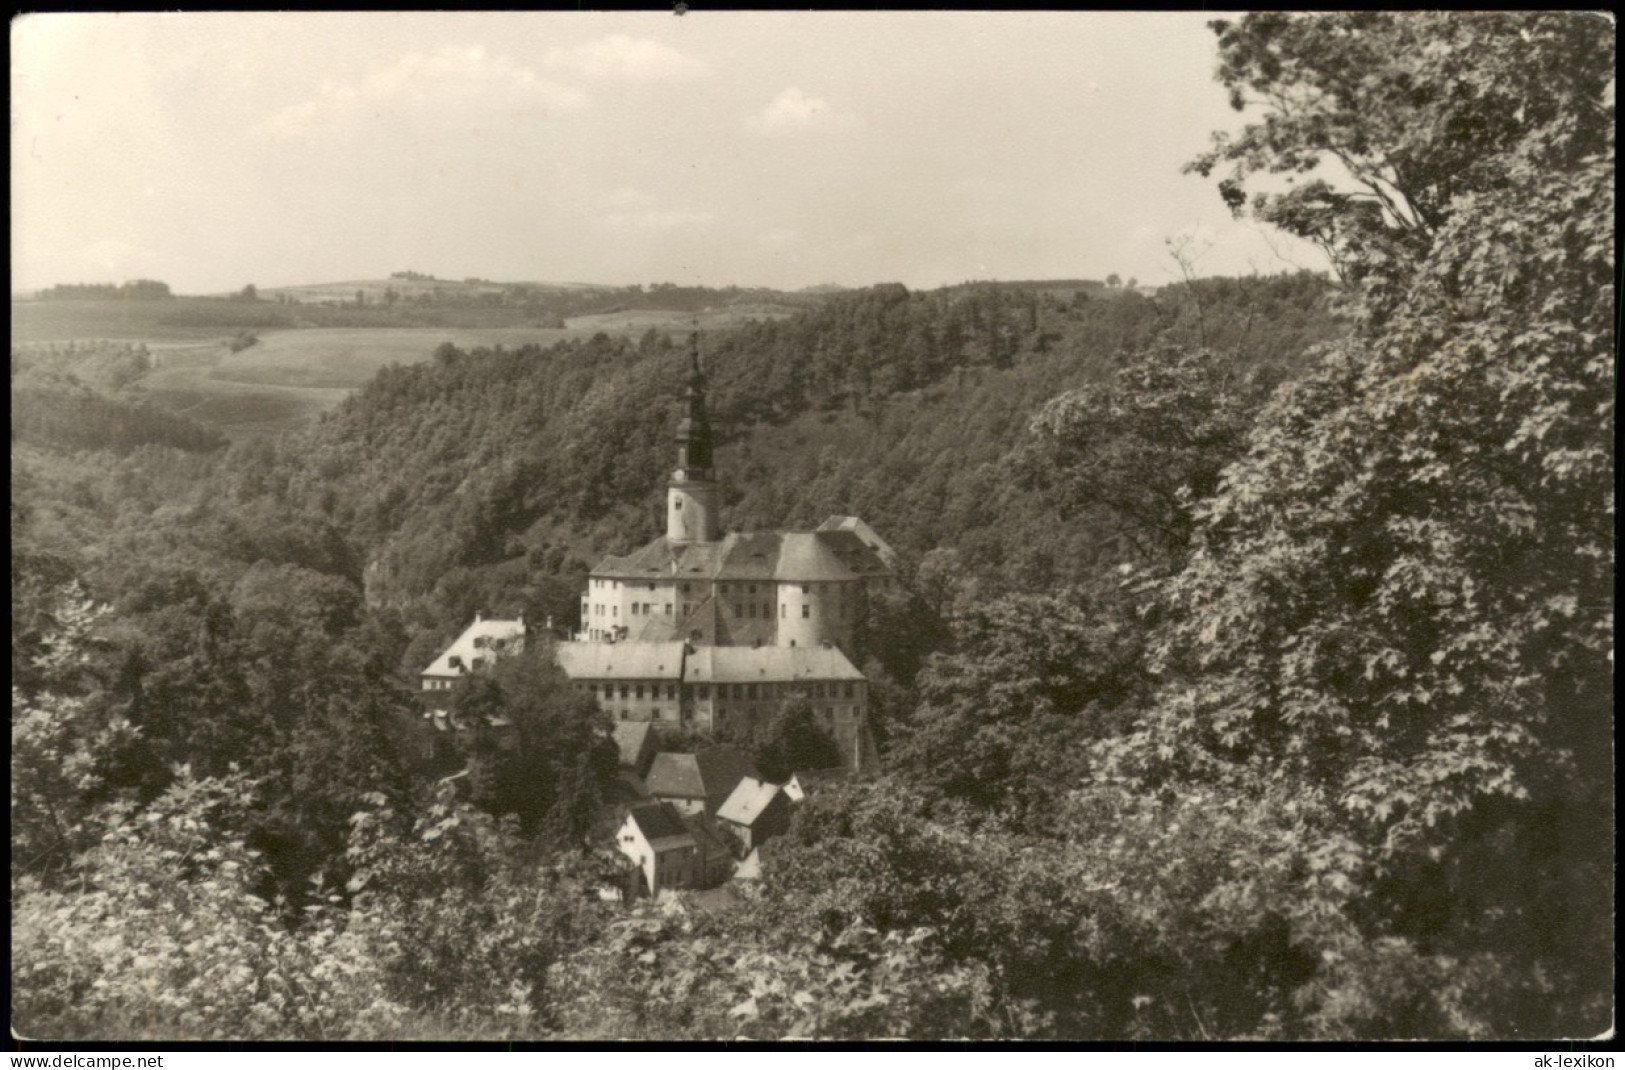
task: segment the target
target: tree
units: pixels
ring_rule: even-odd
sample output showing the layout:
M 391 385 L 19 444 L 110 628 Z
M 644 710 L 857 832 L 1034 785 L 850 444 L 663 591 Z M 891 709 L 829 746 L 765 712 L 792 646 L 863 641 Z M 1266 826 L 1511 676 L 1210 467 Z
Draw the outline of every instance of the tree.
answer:
M 1197 163 L 1297 173 L 1334 156 L 1365 188 L 1315 207 L 1364 312 L 1362 329 L 1262 412 L 1242 456 L 1197 511 L 1190 564 L 1164 587 L 1170 619 L 1151 649 L 1168 682 L 1131 734 L 1100 750 L 1104 767 L 1143 786 L 1206 783 L 1252 798 L 1282 783 L 1358 852 L 1359 909 L 1366 935 L 1422 955 L 1474 960 L 1474 982 L 1452 993 L 1455 1020 L 1530 1033 L 1594 1034 L 1607 1019 L 1608 873 L 1612 622 L 1613 501 L 1611 318 L 1613 171 L 1612 42 L 1572 16 L 1360 15 L 1296 18 L 1270 14 L 1218 26 L 1225 82 L 1267 102 L 1266 118 Z
M 1114 713 L 1127 705 L 1138 689 L 1139 632 L 1107 595 L 1093 598 L 1071 591 L 1065 596 L 1012 596 L 971 607 L 954 620 L 952 649 L 929 657 L 918 678 L 919 703 L 895 741 L 889 755 L 913 782 L 986 811 L 1003 813 L 1021 827 L 1047 828 L 1058 800 L 1083 773 L 1082 744 L 1112 728 Z
M 1265 121 L 1248 125 L 1239 136 L 1215 135 L 1214 146 L 1188 166 L 1205 177 L 1228 164 L 1219 192 L 1237 214 L 1248 207 L 1247 181 L 1257 173 L 1284 174 L 1295 187 L 1285 194 L 1255 193 L 1250 204 L 1256 217 L 1322 246 L 1348 281 L 1366 281 L 1373 314 L 1403 295 L 1407 278 L 1463 199 L 1507 194 L 1505 160 L 1533 140 L 1546 142 L 1538 165 L 1565 171 L 1608 139 L 1613 123 L 1612 103 L 1604 93 L 1612 78 L 1613 35 L 1591 17 L 1569 13 L 1462 15 L 1443 13 L 1363 13 L 1302 20 L 1281 12 L 1211 25 L 1220 40 L 1220 78 L 1238 112 L 1257 105 L 1268 109 Z M 1353 189 L 1339 188 L 1324 177 L 1307 178 L 1330 160 L 1354 182 Z
M 762 743 L 755 749 L 754 756 L 758 770 L 768 782 L 785 783 L 793 772 L 800 770 L 833 768 L 842 765 L 840 751 L 834 739 L 818 723 L 812 706 L 804 700 L 790 700 L 776 715 Z
M 525 835 L 541 835 L 559 846 L 584 846 L 608 795 L 619 764 L 618 751 L 610 735 L 610 720 L 593 699 L 577 690 L 554 662 L 550 644 L 538 641 L 519 654 L 500 658 L 489 675 L 480 672 L 468 683 L 453 710 L 469 737 L 470 773 L 477 803 L 497 814 L 515 814 Z
M 1124 522 L 1120 531 L 1141 558 L 1159 564 L 1179 561 L 1189 543 L 1196 506 L 1218 489 L 1221 472 L 1241 455 L 1254 415 L 1275 384 L 1274 375 L 1211 351 L 1157 348 L 1128 357 L 1109 382 L 1088 385 L 1053 399 L 1034 417 L 1016 468 L 1025 486 L 1043 492 L 1063 519 L 1072 520 L 1104 506 Z
M 244 286 L 238 295 L 241 300 L 252 302 L 258 300 L 257 288 L 254 284 L 250 283 Z
M 1110 273 L 1106 279 L 1106 285 L 1110 288 L 1115 289 L 1121 286 L 1122 282 L 1121 277 L 1115 273 Z

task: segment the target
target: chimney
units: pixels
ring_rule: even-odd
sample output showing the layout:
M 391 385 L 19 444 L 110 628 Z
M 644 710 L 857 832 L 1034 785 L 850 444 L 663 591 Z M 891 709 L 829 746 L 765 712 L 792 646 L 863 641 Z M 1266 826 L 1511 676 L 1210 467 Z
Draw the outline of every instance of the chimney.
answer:
M 481 610 L 477 610 L 474 616 L 474 621 L 476 624 L 481 623 L 483 619 L 483 614 Z

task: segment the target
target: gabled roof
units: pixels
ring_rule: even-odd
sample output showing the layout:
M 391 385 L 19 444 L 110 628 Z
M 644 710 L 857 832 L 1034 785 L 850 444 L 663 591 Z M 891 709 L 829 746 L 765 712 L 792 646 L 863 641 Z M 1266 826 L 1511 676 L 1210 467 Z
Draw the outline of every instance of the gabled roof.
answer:
M 726 797 L 743 778 L 756 775 L 756 770 L 747 755 L 730 748 L 715 747 L 693 754 L 663 752 L 656 755 L 645 780 L 650 795 L 677 798 L 704 799 L 716 796 Z
M 620 679 L 635 680 L 660 679 L 679 680 L 682 673 L 684 643 L 675 641 L 667 642 L 634 642 L 612 643 L 590 642 L 561 642 L 556 645 L 556 657 L 561 668 L 571 679 Z
M 860 681 L 866 678 L 837 647 L 749 647 L 715 646 L 695 649 L 685 657 L 683 676 L 684 684 L 815 681 Z
M 522 648 L 526 629 L 523 619 L 484 619 L 476 616 L 475 621 L 422 672 L 423 676 L 460 677 L 498 653 L 515 652 Z
M 815 529 L 820 532 L 841 531 L 849 532 L 856 536 L 865 546 L 874 551 L 887 566 L 894 566 L 897 556 L 895 550 L 887 543 L 861 518 L 850 516 L 831 515 Z
M 645 748 L 650 744 L 650 738 L 653 723 L 645 721 L 622 721 L 615 724 L 613 730 L 613 737 L 618 749 L 621 763 L 627 765 L 636 765 Z
M 708 855 L 730 855 L 734 852 L 729 841 L 725 840 L 715 824 L 715 819 L 705 813 L 684 815 L 680 818 L 698 845 L 703 847 Z
M 694 845 L 693 837 L 679 812 L 669 802 L 653 802 L 632 807 L 628 815 L 653 849 Z
M 677 543 L 660 536 L 627 556 L 608 555 L 590 573 L 595 576 L 617 578 L 629 583 L 667 579 L 699 579 L 723 581 L 810 582 L 840 581 L 889 574 L 888 556 L 891 550 L 857 518 L 830 518 L 852 523 L 848 528 L 838 525 L 811 532 L 731 533 L 715 543 Z
M 750 776 L 743 779 L 717 811 L 717 819 L 748 827 L 752 826 L 781 792 L 781 787 Z

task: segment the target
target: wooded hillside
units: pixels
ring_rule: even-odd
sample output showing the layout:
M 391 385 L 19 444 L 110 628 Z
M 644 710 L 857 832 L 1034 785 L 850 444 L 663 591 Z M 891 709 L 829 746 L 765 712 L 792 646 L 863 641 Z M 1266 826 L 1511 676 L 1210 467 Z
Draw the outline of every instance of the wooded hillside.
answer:
M 656 534 L 684 347 L 659 333 L 499 352 L 443 347 L 423 364 L 388 369 L 304 436 L 204 453 L 156 435 L 131 444 L 28 435 L 13 440 L 13 1020 L 21 1032 L 63 1038 L 966 1038 L 1344 1040 L 1598 1036 L 1613 1022 L 1614 125 L 1612 37 L 1569 15 L 1364 13 L 1215 22 L 1222 80 L 1251 125 L 1192 161 L 1234 210 L 1324 244 L 1338 277 L 1216 279 L 1103 299 L 982 285 L 915 294 L 893 285 L 828 296 L 793 317 L 705 336 L 729 526 L 813 525 L 831 511 L 861 515 L 904 553 L 903 590 L 871 622 L 872 675 L 886 775 L 812 794 L 762 855 L 762 880 L 726 912 L 623 908 L 594 894 L 618 879 L 607 719 L 565 684 L 541 642 L 468 700 L 514 720 L 532 744 L 505 758 L 482 736 L 467 747 L 467 785 L 444 781 L 415 748 L 409 676 L 477 608 L 570 623 L 588 561 Z M 1308 174 L 1324 158 L 1349 176 L 1336 188 Z M 1285 176 L 1290 192 L 1255 192 L 1259 176 Z

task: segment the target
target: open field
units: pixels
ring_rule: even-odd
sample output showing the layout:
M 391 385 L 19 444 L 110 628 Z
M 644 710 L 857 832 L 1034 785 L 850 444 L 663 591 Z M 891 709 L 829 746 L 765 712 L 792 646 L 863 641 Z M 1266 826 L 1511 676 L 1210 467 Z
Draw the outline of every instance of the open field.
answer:
M 236 353 L 226 353 L 209 372 L 211 379 L 266 386 L 310 388 L 353 388 L 363 385 L 382 368 L 394 364 L 413 364 L 429 359 L 436 348 L 447 341 L 464 350 L 480 347 L 516 348 L 526 344 L 550 345 L 568 337 L 591 337 L 591 330 L 524 328 L 441 329 L 435 328 L 319 328 L 304 330 L 269 331 L 259 334 L 259 344 Z
M 392 278 L 347 281 L 279 287 L 262 288 L 259 292 L 262 298 L 284 297 L 300 303 L 351 302 L 358 291 L 364 293 L 368 302 L 382 302 L 387 291 L 394 291 L 400 298 L 408 300 L 427 295 L 469 298 L 487 294 L 500 294 L 518 286 L 539 291 L 565 291 L 603 289 L 607 288 L 582 283 L 510 282 L 419 278 L 415 279 Z
M 735 305 L 694 314 L 669 310 L 629 309 L 570 318 L 564 328 L 525 326 L 303 326 L 303 310 L 267 303 L 232 302 L 205 298 L 178 298 L 172 301 L 13 301 L 11 338 L 14 345 L 105 339 L 147 345 L 154 368 L 132 388 L 155 403 L 216 428 L 234 439 L 292 431 L 334 406 L 388 365 L 424 362 L 446 341 L 462 349 L 548 345 L 570 338 L 588 338 L 597 333 L 639 335 L 651 329 L 684 335 L 697 324 L 703 331 L 724 329 L 753 318 L 776 318 L 794 314 L 790 307 L 765 304 Z M 228 342 L 242 331 L 257 335 L 259 343 L 233 353 Z M 471 315 L 514 322 L 518 310 L 467 310 Z
M 197 341 L 227 337 L 242 329 L 253 329 L 275 321 L 274 316 L 287 316 L 273 307 L 184 298 L 168 301 L 37 300 L 12 302 L 10 336 L 13 343 L 53 342 L 96 339 L 153 343 Z
M 696 314 L 677 310 L 645 309 L 629 309 L 571 317 L 566 322 L 571 329 L 593 332 L 640 334 L 650 329 L 683 333 L 697 326 L 702 330 L 725 329 L 753 319 L 761 320 L 780 319 L 793 315 L 800 310 L 789 306 L 760 303 L 735 305 L 706 310 Z

